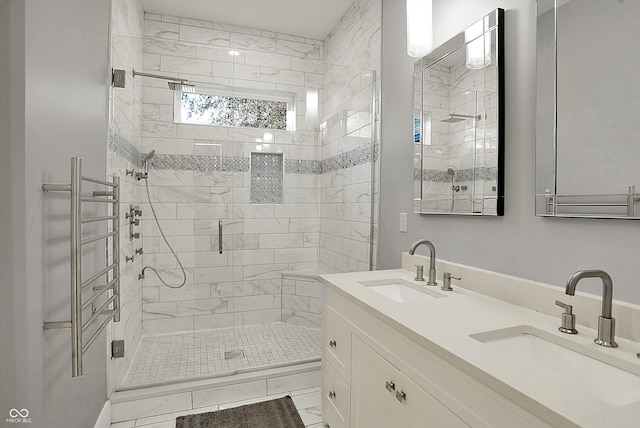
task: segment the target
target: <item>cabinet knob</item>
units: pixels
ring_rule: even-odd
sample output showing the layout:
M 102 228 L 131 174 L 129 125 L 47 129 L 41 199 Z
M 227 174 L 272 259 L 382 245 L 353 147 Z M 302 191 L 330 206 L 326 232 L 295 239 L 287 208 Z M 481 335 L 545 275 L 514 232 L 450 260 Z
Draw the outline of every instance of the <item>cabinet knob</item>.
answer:
M 396 391 L 395 390 L 395 386 L 394 382 L 392 382 L 386 381 L 385 384 L 386 389 L 390 392 Z
M 333 348 L 334 348 L 338 345 L 337 344 L 335 340 L 330 340 L 329 342 L 329 346 Z
M 329 395 L 328 393 L 330 399 L 334 399 L 336 397 L 336 393 L 333 391 L 329 391 Z
M 396 399 L 400 402 L 406 401 L 406 394 L 402 391 L 396 391 Z

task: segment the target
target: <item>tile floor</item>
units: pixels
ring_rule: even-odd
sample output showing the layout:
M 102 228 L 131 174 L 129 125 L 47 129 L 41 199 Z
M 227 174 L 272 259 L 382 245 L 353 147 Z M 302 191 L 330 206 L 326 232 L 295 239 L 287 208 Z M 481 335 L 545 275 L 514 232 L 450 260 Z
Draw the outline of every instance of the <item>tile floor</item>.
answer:
M 213 406 L 154 416 L 136 419 L 112 424 L 110 428 L 175 428 L 175 419 L 179 416 L 190 414 L 209 412 L 282 397 L 287 395 L 291 395 L 298 411 L 304 423 L 306 428 L 324 428 L 321 415 L 321 392 L 320 387 L 310 388 L 311 389 L 296 390 L 257 398 L 226 403 Z
M 229 374 L 238 371 L 247 371 L 272 366 L 279 366 L 287 363 L 320 360 L 320 330 L 296 326 L 283 323 L 262 324 L 222 329 L 175 333 L 171 334 L 143 336 L 124 381 L 123 387 L 161 383 L 178 382 L 193 378 Z M 245 356 L 241 358 L 225 359 L 225 352 L 243 350 Z

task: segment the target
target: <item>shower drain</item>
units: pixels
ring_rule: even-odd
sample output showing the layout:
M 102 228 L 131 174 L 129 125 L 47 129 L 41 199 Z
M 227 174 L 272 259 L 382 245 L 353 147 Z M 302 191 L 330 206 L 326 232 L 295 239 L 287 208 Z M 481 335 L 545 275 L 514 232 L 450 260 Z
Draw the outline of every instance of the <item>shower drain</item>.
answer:
M 243 350 L 234 350 L 230 351 L 225 351 L 224 356 L 225 360 L 235 359 L 244 358 L 245 354 Z

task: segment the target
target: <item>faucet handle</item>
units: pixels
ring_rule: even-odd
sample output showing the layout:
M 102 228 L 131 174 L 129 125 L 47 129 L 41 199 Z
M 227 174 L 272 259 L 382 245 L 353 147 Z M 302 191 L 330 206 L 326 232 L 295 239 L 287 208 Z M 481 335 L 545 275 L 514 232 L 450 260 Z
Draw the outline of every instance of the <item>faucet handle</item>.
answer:
M 425 281 L 424 274 L 424 266 L 422 265 L 415 265 L 416 269 L 416 274 L 415 281 Z
M 564 309 L 562 316 L 562 324 L 558 329 L 562 332 L 568 334 L 577 334 L 578 332 L 575 328 L 575 316 L 572 312 L 573 306 L 560 301 L 556 299 L 555 304 Z
M 443 283 L 441 289 L 444 291 L 451 291 L 453 290 L 451 286 L 451 279 L 461 280 L 463 278 L 454 276 L 449 272 L 445 272 L 443 275 Z

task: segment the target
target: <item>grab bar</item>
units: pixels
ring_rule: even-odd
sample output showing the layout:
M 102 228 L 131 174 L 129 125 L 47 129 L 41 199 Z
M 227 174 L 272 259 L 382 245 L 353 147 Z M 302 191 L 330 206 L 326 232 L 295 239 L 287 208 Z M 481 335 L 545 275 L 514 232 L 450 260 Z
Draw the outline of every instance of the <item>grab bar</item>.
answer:
M 44 330 L 69 328 L 71 332 L 72 377 L 83 376 L 83 355 L 112 319 L 115 323 L 120 321 L 119 226 L 119 207 L 120 185 L 118 177 L 114 177 L 112 182 L 82 176 L 82 159 L 74 156 L 71 160 L 71 184 L 43 184 L 42 188 L 44 192 L 63 191 L 70 191 L 70 239 L 71 291 L 70 295 L 71 305 L 70 321 L 44 322 Z M 108 247 L 110 237 L 112 262 L 86 280 L 82 281 L 82 246 L 105 239 Z M 112 214 L 90 218 L 82 218 L 82 204 L 85 202 L 112 204 Z M 102 221 L 110 222 L 111 231 L 106 233 L 82 239 L 82 224 L 95 223 Z M 112 190 L 94 190 L 91 197 L 82 196 L 82 181 L 110 187 Z M 94 294 L 83 303 L 82 299 L 83 289 L 103 276 L 106 276 L 106 285 L 93 287 Z M 83 333 L 102 316 L 107 316 L 84 343 Z M 97 310 L 94 306 L 97 300 L 104 296 L 111 289 L 111 295 Z M 93 308 L 91 317 L 83 324 L 83 309 Z

